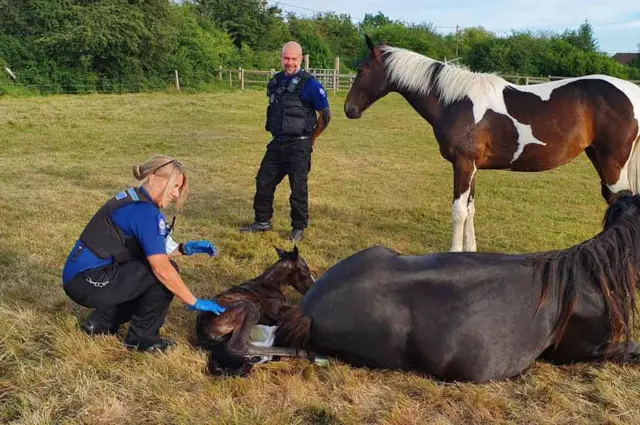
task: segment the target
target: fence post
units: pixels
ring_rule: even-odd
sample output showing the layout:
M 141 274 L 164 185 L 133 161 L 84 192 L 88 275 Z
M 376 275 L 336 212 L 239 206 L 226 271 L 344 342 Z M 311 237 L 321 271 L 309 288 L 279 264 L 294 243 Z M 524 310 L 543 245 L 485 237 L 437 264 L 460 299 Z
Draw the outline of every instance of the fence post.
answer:
M 529 85 L 529 78 L 528 75 L 525 79 L 525 85 Z
M 223 73 L 222 69 L 222 65 L 220 65 L 219 68 L 219 78 L 220 82 L 222 79 L 222 75 Z
M 241 67 L 240 69 L 240 73 L 241 79 L 240 78 L 241 84 L 241 89 L 244 90 L 245 81 L 244 80 L 245 73 L 244 72 L 244 68 Z
M 229 69 L 229 86 L 232 87 L 232 71 L 233 70 Z
M 304 70 L 308 72 L 309 68 L 309 62 L 310 58 L 308 54 L 304 55 Z
M 338 79 L 339 81 L 338 74 L 339 76 L 340 59 L 338 55 L 335 59 L 334 65 L 333 80 L 333 94 L 336 95 L 337 93 L 338 87 Z
M 177 91 L 180 91 L 180 86 L 178 70 L 176 68 L 175 73 L 175 80 Z

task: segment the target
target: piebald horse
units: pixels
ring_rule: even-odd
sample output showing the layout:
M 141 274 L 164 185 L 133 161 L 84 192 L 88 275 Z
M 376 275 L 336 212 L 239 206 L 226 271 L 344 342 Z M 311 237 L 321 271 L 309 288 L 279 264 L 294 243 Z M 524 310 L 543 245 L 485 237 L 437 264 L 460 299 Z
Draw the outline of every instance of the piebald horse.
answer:
M 453 165 L 453 205 L 452 210 L 453 232 L 451 251 L 476 251 L 476 240 L 473 222 L 476 173 L 478 169 L 498 169 L 529 172 L 549 170 L 565 164 L 585 151 L 600 176 L 603 197 L 609 202 L 611 195 L 622 190 L 630 190 L 635 194 L 640 193 L 640 159 L 636 147 L 640 138 L 640 87 L 629 82 L 605 75 L 593 75 L 525 86 L 515 85 L 494 74 L 472 72 L 460 67 L 448 65 L 408 50 L 385 45 L 375 46 L 367 35 L 366 40 L 370 53 L 358 67 L 357 75 L 345 101 L 344 110 L 348 118 L 359 118 L 366 109 L 379 99 L 391 92 L 398 92 L 432 127 L 442 156 Z

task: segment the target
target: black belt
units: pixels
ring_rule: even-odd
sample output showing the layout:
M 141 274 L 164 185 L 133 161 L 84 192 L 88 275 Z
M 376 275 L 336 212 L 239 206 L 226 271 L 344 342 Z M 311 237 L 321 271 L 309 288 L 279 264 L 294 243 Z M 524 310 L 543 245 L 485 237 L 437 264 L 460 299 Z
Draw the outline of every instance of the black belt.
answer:
M 311 136 L 299 136 L 297 137 L 274 137 L 274 139 L 272 140 L 283 142 L 301 140 L 305 140 L 310 139 Z

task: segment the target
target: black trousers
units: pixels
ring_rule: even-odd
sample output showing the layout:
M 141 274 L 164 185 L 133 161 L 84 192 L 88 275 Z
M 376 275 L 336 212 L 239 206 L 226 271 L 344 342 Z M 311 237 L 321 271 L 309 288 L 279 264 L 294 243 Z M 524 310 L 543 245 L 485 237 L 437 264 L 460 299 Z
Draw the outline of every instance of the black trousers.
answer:
M 272 140 L 267 146 L 266 152 L 262 160 L 256 179 L 256 193 L 254 199 L 255 222 L 269 222 L 273 215 L 273 201 L 276 188 L 285 176 L 289 177 L 291 191 L 289 199 L 291 210 L 291 228 L 305 229 L 308 224 L 308 175 L 311 168 L 311 144 L 310 139 Z
M 158 341 L 158 332 L 164 322 L 173 294 L 156 278 L 147 260 L 135 260 L 121 264 L 113 264 L 79 273 L 64 285 L 65 292 L 76 303 L 95 310 L 88 319 L 99 330 L 115 330 L 120 325 L 130 321 L 130 326 L 125 340 L 125 344 L 137 346 L 143 350 Z M 171 260 L 172 265 L 178 270 L 177 264 Z

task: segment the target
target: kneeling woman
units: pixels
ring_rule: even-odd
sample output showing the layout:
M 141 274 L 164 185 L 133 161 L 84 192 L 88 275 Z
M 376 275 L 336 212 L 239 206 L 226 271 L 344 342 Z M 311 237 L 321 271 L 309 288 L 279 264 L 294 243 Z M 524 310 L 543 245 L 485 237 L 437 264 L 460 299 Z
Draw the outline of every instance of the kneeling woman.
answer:
M 89 334 L 115 334 L 121 324 L 131 321 L 125 341 L 127 347 L 142 350 L 163 350 L 174 344 L 171 340 L 159 338 L 158 332 L 164 321 L 170 304 L 175 294 L 189 309 L 219 313 L 225 310 L 213 301 L 197 299 L 186 286 L 178 273 L 178 266 L 169 258 L 197 253 L 206 253 L 212 256 L 216 255 L 216 248 L 209 241 L 190 241 L 179 245 L 170 236 L 171 230 L 160 210 L 174 201 L 179 209 L 186 198 L 188 189 L 187 177 L 181 164 L 170 157 L 157 155 L 146 162 L 133 167 L 133 175 L 142 182 L 138 188 L 131 188 L 119 193 L 103 205 L 88 223 L 70 253 L 63 269 L 63 287 L 67 295 L 77 304 L 96 309 L 80 327 Z

